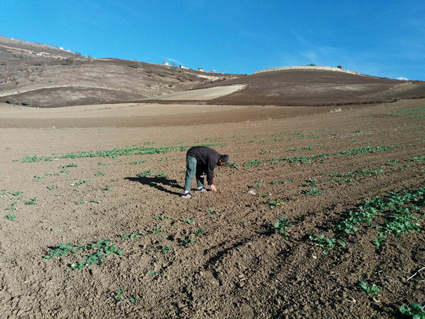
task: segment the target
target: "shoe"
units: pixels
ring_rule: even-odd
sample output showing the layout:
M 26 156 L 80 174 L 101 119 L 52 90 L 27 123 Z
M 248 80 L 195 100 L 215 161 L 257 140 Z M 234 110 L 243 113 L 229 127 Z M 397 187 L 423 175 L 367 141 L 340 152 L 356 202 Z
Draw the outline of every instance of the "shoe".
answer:
M 206 188 L 202 187 L 201 187 L 197 189 L 197 191 L 201 192 L 205 192 L 208 190 Z
M 181 197 L 191 199 L 195 198 L 196 196 L 189 193 L 185 193 L 187 194 L 182 194 Z

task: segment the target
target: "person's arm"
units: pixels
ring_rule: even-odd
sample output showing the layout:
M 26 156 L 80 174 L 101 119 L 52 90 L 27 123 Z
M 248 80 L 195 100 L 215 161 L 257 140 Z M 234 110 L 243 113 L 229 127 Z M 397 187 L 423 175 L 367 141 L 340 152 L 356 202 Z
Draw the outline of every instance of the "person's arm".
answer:
M 210 159 L 207 164 L 207 181 L 209 186 L 213 186 L 214 169 L 216 165 L 215 161 L 211 161 L 211 159 Z

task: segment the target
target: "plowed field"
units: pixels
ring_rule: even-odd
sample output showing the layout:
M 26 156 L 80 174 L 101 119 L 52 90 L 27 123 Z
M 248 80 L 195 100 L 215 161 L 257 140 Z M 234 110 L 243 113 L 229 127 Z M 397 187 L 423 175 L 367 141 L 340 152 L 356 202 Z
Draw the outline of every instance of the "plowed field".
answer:
M 110 116 L 85 116 L 89 111 L 82 109 L 69 116 L 57 116 L 59 125 L 53 126 L 55 116 L 32 116 L 30 112 L 2 119 L 0 132 L 0 318 L 398 318 L 400 305 L 425 303 L 425 271 L 418 272 L 425 264 L 424 211 L 425 159 L 425 100 L 402 100 L 395 103 L 341 108 L 302 108 L 299 114 L 294 108 L 235 108 L 200 106 L 198 110 L 175 115 L 159 114 L 125 120 L 127 113 Z M 193 145 L 207 145 L 232 158 L 232 167 L 216 168 L 214 182 L 220 192 L 193 193 L 198 197 L 191 200 L 180 198 L 184 181 L 185 151 Z M 358 281 L 379 287 L 380 292 L 366 294 Z M 274 228 L 286 223 L 286 228 Z

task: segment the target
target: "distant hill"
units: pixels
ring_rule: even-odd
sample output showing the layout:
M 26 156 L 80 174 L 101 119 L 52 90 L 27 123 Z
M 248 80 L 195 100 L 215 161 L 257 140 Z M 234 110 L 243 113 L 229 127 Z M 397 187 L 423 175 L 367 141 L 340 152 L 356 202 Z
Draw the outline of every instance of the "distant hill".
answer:
M 142 62 L 108 58 L 98 59 L 83 56 L 57 47 L 0 37 L 0 102 L 37 107 L 52 107 L 91 104 L 127 102 L 155 96 L 188 90 L 200 85 L 214 81 L 236 77 L 240 75 L 232 75 L 202 72 L 170 66 L 165 66 Z
M 403 81 L 392 79 L 369 76 L 350 71 L 327 67 L 303 66 L 305 67 L 290 67 L 265 70 L 244 77 L 203 85 L 197 88 L 209 88 L 218 86 L 245 85 L 245 88 L 228 95 L 210 101 L 211 104 L 243 104 L 248 105 L 252 104 L 267 105 L 326 105 L 360 103 L 387 102 L 397 99 L 416 98 L 425 98 L 425 81 Z
M 226 74 L 209 73 L 136 61 L 109 58 L 95 59 L 52 46 L 0 37 L 0 102 L 36 107 L 55 107 L 90 104 L 132 102 L 139 101 L 161 103 L 194 103 L 198 101 L 207 104 L 284 105 L 330 105 L 360 103 L 386 102 L 398 99 L 415 98 L 425 98 L 425 81 L 402 81 L 393 79 L 374 77 L 336 68 L 317 66 L 302 66 L 286 67 L 262 70 L 250 75 Z M 189 94 L 174 94 L 194 89 L 198 90 Z M 229 87 L 238 85 L 237 90 Z M 202 91 L 203 87 L 211 89 Z M 226 86 L 226 88 L 211 90 Z

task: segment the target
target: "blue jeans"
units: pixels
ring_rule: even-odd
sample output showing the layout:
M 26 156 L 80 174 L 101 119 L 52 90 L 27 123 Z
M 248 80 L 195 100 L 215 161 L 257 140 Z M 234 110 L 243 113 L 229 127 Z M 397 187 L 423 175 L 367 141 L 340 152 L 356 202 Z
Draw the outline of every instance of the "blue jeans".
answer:
M 190 191 L 191 187 L 190 187 L 195 176 L 196 174 L 196 177 L 198 188 L 203 187 L 204 183 L 204 177 L 200 177 L 204 172 L 197 165 L 197 159 L 187 154 L 186 155 L 186 169 L 185 182 L 184 191 Z

